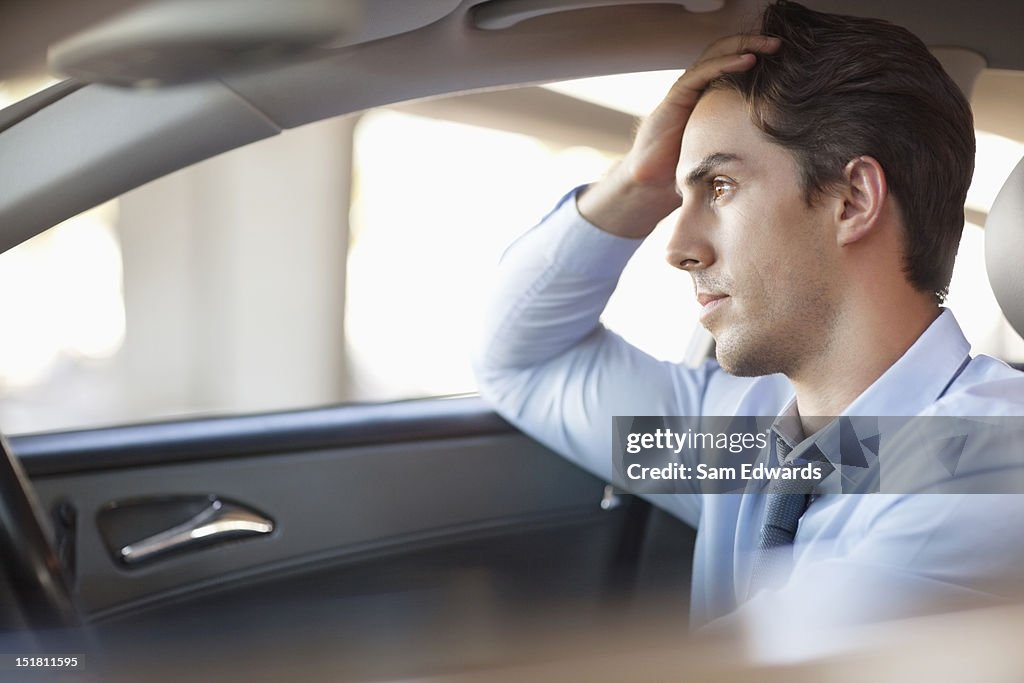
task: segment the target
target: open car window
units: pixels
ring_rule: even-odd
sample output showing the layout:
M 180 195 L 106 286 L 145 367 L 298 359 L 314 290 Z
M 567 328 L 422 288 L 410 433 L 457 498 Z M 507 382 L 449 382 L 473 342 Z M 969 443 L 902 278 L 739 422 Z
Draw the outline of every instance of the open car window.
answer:
M 136 422 L 175 416 L 244 413 L 341 403 L 445 396 L 476 391 L 469 363 L 494 267 L 506 245 L 540 219 L 568 189 L 600 177 L 628 145 L 635 117 L 654 105 L 679 71 L 606 77 L 405 104 L 311 124 L 228 153 L 153 182 L 49 230 L 0 257 L 0 312 L 17 333 L 0 339 L 0 428 L 10 434 Z M 1023 143 L 979 130 L 975 183 L 968 198 L 966 227 L 948 300 L 975 350 L 1013 361 L 1024 360 L 1024 346 L 1004 320 L 985 277 L 981 222 L 1003 180 L 1024 153 Z M 688 276 L 665 265 L 662 256 L 674 216 L 670 216 L 637 252 L 604 317 L 604 322 L 656 357 L 680 362 L 696 326 L 697 308 Z

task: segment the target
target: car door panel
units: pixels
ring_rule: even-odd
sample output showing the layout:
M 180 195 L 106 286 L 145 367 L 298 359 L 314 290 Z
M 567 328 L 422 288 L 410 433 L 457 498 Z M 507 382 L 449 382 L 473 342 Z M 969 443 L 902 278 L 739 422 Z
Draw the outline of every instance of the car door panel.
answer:
M 94 649 L 125 676 L 151 675 L 156 666 L 172 680 L 187 674 L 177 652 L 195 653 L 190 662 L 253 656 L 253 642 L 276 642 L 267 672 L 329 654 L 331 676 L 344 680 L 464 666 L 467 661 L 504 661 L 527 636 L 534 647 L 546 640 L 537 628 L 576 628 L 640 585 L 649 594 L 669 590 L 673 614 L 684 621 L 693 531 L 634 497 L 610 497 L 603 483 L 508 425 L 476 397 L 328 408 L 253 416 L 213 418 L 13 438 L 12 447 L 26 468 L 66 564 L 72 569 L 75 600 L 90 626 Z M 267 532 L 192 547 L 130 566 L 119 554 L 122 547 L 206 514 L 213 499 L 251 511 L 273 525 Z
M 136 464 L 58 475 L 33 476 L 33 482 L 45 510 L 71 505 L 78 519 L 75 537 L 77 578 L 80 606 L 88 612 L 104 612 L 211 582 L 233 580 L 238 573 L 272 572 L 308 562 L 403 550 L 414 545 L 587 514 L 601 517 L 602 484 L 524 436 L 506 430 L 506 434 L 303 450 L 250 455 L 232 453 L 219 459 L 212 448 L 200 461 Z M 104 541 L 96 521 L 112 504 L 213 495 L 259 509 L 274 521 L 275 529 L 265 537 L 249 538 L 159 559 L 143 566 L 129 567 L 118 561 Z M 32 457 L 26 459 L 31 473 Z

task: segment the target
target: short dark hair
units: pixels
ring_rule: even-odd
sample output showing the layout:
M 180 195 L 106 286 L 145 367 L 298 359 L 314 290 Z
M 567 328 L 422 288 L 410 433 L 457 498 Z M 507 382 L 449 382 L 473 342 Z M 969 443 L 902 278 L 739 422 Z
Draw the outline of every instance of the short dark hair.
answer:
M 776 54 L 761 56 L 750 71 L 724 75 L 714 80 L 708 89 L 729 88 L 739 93 L 749 106 L 753 122 L 766 136 L 795 155 L 808 203 L 844 181 L 843 170 L 849 161 L 861 155 L 875 157 L 885 172 L 890 192 L 900 208 L 905 229 L 904 270 L 909 282 L 920 291 L 933 292 L 939 304 L 945 299 L 964 223 L 964 203 L 973 172 L 975 148 L 972 112 L 966 98 L 921 40 L 907 30 L 881 20 L 822 13 L 782 0 L 767 7 L 762 16 L 761 33 L 779 37 L 783 43 Z

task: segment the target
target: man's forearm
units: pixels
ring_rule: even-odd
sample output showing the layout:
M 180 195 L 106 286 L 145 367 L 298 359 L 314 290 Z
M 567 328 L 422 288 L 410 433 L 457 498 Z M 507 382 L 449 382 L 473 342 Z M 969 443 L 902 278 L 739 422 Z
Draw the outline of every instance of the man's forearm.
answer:
M 502 260 L 493 301 L 484 322 L 480 361 L 483 368 L 525 368 L 541 363 L 573 346 L 593 331 L 622 270 L 638 244 L 596 229 L 581 218 L 574 205 L 575 197 L 569 196 L 543 223 L 520 238 L 507 251 Z
M 615 235 L 628 238 L 643 238 L 650 234 L 657 224 L 679 205 L 679 198 L 672 189 L 639 184 L 631 180 L 623 164 L 619 164 L 601 181 L 590 186 L 577 197 L 577 207 L 581 215 L 598 228 Z

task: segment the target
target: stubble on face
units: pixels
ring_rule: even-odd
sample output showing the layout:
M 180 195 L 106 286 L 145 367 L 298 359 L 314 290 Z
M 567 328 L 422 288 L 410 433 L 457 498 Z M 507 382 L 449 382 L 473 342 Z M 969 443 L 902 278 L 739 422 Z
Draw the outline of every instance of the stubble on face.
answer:
M 830 247 L 828 213 L 819 206 L 808 206 L 801 183 L 798 164 L 789 151 L 767 139 L 751 122 L 742 98 L 731 91 L 714 91 L 703 97 L 688 124 L 681 157 L 683 171 L 708 154 L 724 150 L 735 151 L 745 160 L 734 197 L 703 220 L 713 221 L 706 230 L 717 258 L 707 269 L 690 270 L 697 291 L 727 293 L 730 299 L 719 310 L 711 313 L 705 325 L 716 339 L 716 356 L 723 369 L 736 376 L 760 376 L 782 372 L 790 377 L 809 370 L 834 347 L 839 314 L 840 293 Z
M 781 373 L 791 377 L 801 375 L 814 358 L 822 357 L 833 344 L 833 334 L 838 316 L 829 293 L 829 283 L 820 279 L 806 279 L 802 284 L 808 285 L 799 297 L 793 296 L 791 288 L 780 288 L 777 292 L 763 291 L 752 299 L 761 304 L 759 311 L 747 311 L 749 317 L 731 323 L 716 334 L 716 358 L 725 371 L 735 376 L 752 377 Z
M 745 253 L 745 271 L 734 284 L 734 315 L 723 320 L 716 334 L 716 356 L 723 369 L 736 376 L 750 377 L 781 373 L 792 378 L 803 373 L 832 348 L 839 318 L 839 297 L 835 273 L 830 271 L 822 231 L 828 230 L 820 214 L 801 201 L 796 203 L 791 191 L 788 200 L 743 223 L 748 230 L 767 234 L 770 244 L 760 245 L 752 241 Z

